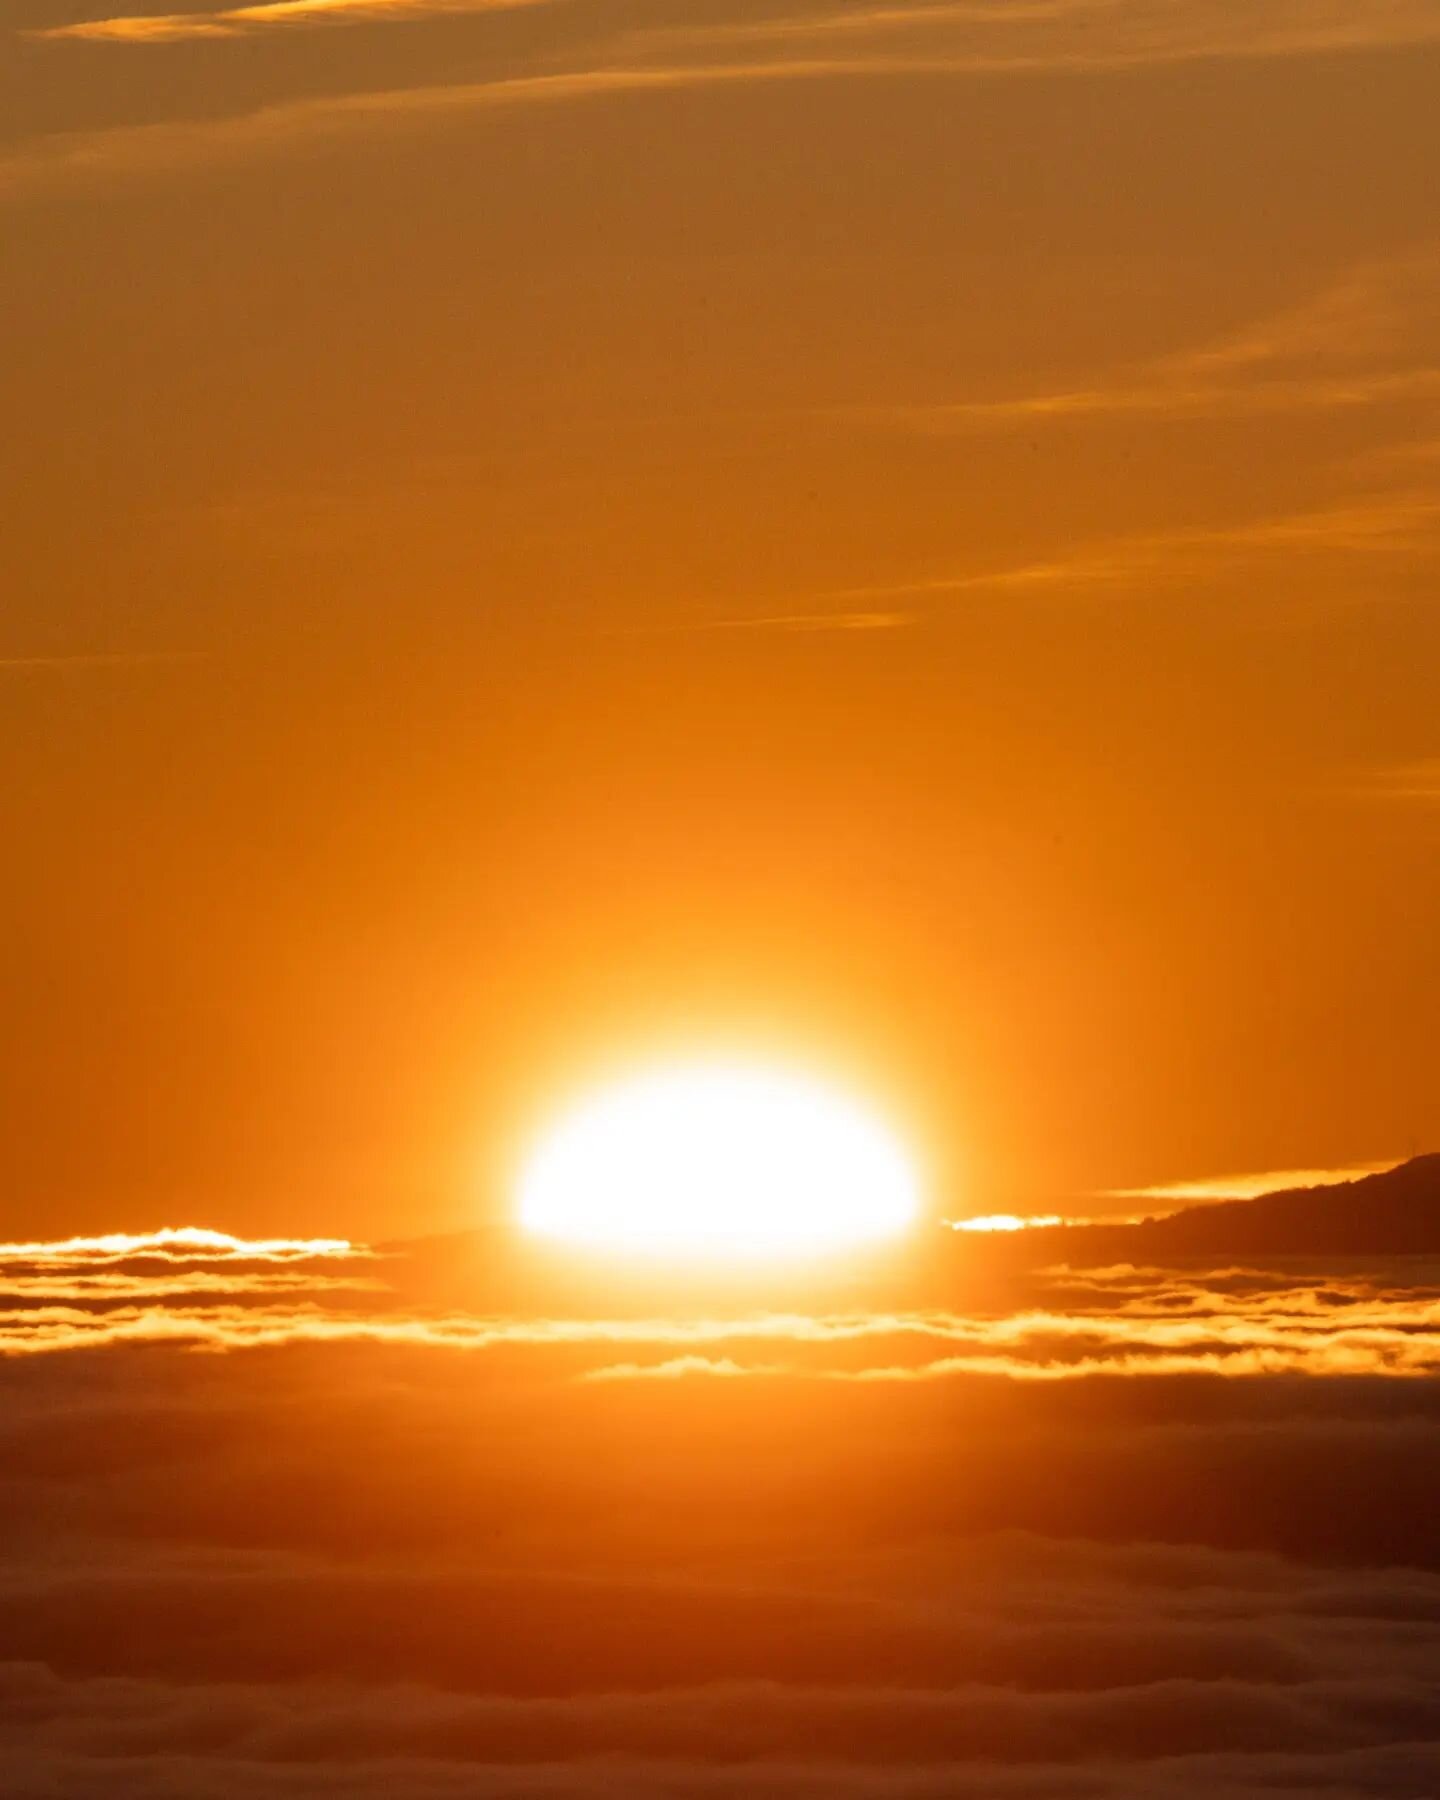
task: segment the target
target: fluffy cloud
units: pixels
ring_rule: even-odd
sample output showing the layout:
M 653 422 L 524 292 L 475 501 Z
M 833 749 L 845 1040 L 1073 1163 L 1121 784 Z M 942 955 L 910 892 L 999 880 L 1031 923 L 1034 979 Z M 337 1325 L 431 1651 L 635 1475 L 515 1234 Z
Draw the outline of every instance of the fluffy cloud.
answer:
M 1433 1679 L 1440 1620 L 1440 1591 L 1432 1577 L 1324 1573 L 1274 1558 L 1182 1549 L 1112 1548 L 1012 1535 L 783 1563 L 616 1575 L 490 1574 L 450 1561 L 408 1570 L 249 1554 L 229 1561 L 147 1551 L 27 1584 L 32 1608 L 71 1606 L 72 1649 L 0 1668 L 0 1754 L 19 1794 L 575 1794 L 818 1794 L 1010 1795 L 1300 1791 L 1415 1793 L 1434 1770 L 1440 1700 Z M 17 1626 L 13 1606 L 24 1582 L 4 1582 L 9 1640 L 35 1643 L 37 1611 Z

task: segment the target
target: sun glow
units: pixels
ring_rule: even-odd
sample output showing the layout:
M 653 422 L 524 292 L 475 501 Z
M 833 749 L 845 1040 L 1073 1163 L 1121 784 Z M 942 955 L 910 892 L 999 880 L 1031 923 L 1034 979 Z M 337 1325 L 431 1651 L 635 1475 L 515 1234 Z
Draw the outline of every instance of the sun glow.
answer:
M 846 1094 L 798 1075 L 747 1066 L 697 1064 L 639 1075 L 601 1092 L 572 1110 L 541 1141 L 523 1170 L 519 1195 L 519 1222 L 531 1233 L 581 1246 L 649 1255 L 712 1259 L 799 1256 L 847 1248 L 897 1235 L 914 1221 L 920 1206 L 920 1182 L 905 1148 L 889 1129 Z
M 1069 1222 L 1060 1215 L 1030 1215 L 1024 1216 L 1001 1213 L 945 1222 L 955 1231 L 973 1233 L 1015 1233 L 1030 1229 L 1057 1227 Z

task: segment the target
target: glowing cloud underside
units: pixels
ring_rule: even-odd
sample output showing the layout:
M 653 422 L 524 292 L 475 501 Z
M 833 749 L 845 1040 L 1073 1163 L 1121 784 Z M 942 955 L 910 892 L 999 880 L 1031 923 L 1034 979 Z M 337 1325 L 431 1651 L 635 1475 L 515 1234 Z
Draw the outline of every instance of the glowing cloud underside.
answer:
M 902 1145 L 888 1129 L 847 1096 L 807 1079 L 783 1073 L 721 1066 L 699 1066 L 641 1076 L 605 1091 L 570 1113 L 539 1145 L 521 1176 L 520 1223 L 533 1233 L 583 1246 L 645 1254 L 719 1258 L 800 1255 L 849 1247 L 897 1235 L 913 1222 L 921 1204 L 917 1175 Z
M 177 1262 L 207 1261 L 268 1262 L 298 1261 L 318 1257 L 332 1259 L 369 1256 L 369 1250 L 339 1238 L 291 1239 L 243 1239 L 224 1232 L 194 1227 L 174 1227 L 139 1233 L 122 1232 L 65 1239 L 0 1243 L 0 1262 L 89 1263 L 136 1258 Z

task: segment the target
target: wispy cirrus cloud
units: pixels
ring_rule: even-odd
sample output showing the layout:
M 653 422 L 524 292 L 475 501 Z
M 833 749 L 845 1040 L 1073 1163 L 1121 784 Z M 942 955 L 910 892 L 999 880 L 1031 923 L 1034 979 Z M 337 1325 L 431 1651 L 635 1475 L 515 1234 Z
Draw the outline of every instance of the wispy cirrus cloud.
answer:
M 1342 359 L 1354 364 L 1403 354 L 1415 342 L 1418 327 L 1429 340 L 1440 308 L 1440 271 L 1434 242 L 1426 241 L 1389 257 L 1370 258 L 1350 268 L 1300 302 L 1257 319 L 1214 342 L 1171 357 L 1166 365 L 1177 371 L 1208 372 L 1333 363 Z
M 944 75 L 945 68 L 915 57 L 884 61 L 816 59 L 753 64 L 601 65 L 554 73 L 500 77 L 468 83 L 371 90 L 273 104 L 212 119 L 176 120 L 47 135 L 27 141 L 0 159 L 0 199 L 72 181 L 143 176 L 274 153 L 324 137 L 358 136 L 440 122 L 453 118 L 643 94 L 757 83 L 790 83 L 909 74 Z
M 933 597 L 975 592 L 1097 586 L 1192 576 L 1280 553 L 1402 554 L 1433 551 L 1440 546 L 1440 493 L 1416 491 L 1368 496 L 1324 508 L 1239 523 L 1128 535 L 1080 543 L 1053 556 L 990 569 L 976 569 L 837 591 L 830 598 L 849 601 Z
M 862 604 L 967 592 L 1118 586 L 1216 573 L 1285 555 L 1425 557 L 1440 549 L 1440 491 L 1430 479 L 1429 437 L 1413 442 L 1403 434 L 1425 431 L 1440 388 L 1440 365 L 1433 360 L 1440 324 L 1440 281 L 1434 243 L 1426 242 L 1343 271 L 1310 297 L 1242 325 L 1212 342 L 1202 342 L 1083 383 L 1025 393 L 841 410 L 838 416 L 935 436 L 1044 429 L 1048 426 L 1116 423 L 1155 426 L 1328 412 L 1374 413 L 1398 441 L 1349 461 L 1346 474 L 1362 491 L 1301 511 L 1078 540 L 1053 554 L 994 568 L 972 568 L 833 592 L 833 603 Z
M 225 8 L 207 13 L 121 14 L 30 31 L 26 35 L 37 41 L 72 41 L 142 45 L 237 37 L 279 29 L 399 22 L 448 15 L 500 12 L 547 4 L 550 0 L 268 0 L 264 3 Z
M 1371 774 L 1360 789 L 1364 797 L 1376 800 L 1440 805 L 1440 756 L 1387 768 Z
M 1257 59 L 1383 50 L 1440 41 L 1440 17 L 1430 0 L 1382 0 L 1360 9 L 1341 0 L 1264 0 L 1242 7 L 1206 0 L 1039 0 L 985 5 L 973 0 L 939 0 L 931 5 L 906 3 L 853 4 L 689 26 L 660 27 L 642 35 L 670 50 L 718 45 L 812 45 L 837 41 L 938 39 L 937 49 L 970 56 L 974 68 L 985 72 L 1090 71 L 1205 60 Z
M 121 669 L 191 663 L 208 660 L 206 653 L 197 651 L 122 651 L 118 652 L 86 652 L 0 656 L 0 671 L 21 673 L 83 669 Z
M 802 612 L 741 614 L 629 626 L 606 631 L 606 636 L 687 636 L 714 633 L 775 633 L 796 635 L 839 634 L 868 634 L 904 630 L 919 622 L 916 613 L 900 610 L 817 610 Z
M 1285 0 L 1266 0 L 1244 8 L 1179 0 L 937 0 L 936 4 L 861 4 L 623 31 L 616 44 L 668 56 L 760 47 L 894 41 L 927 45 L 934 66 L 981 74 L 1100 70 L 1195 60 L 1311 55 L 1391 48 L 1440 40 L 1440 21 L 1430 0 L 1373 0 L 1362 10 L 1335 0 L 1314 0 L 1302 7 Z M 546 0 L 265 0 L 212 13 L 119 14 L 31 32 L 39 39 L 146 44 L 240 36 L 269 28 L 323 24 L 403 22 L 450 12 L 481 12 Z
M 1020 76 L 1037 73 L 1090 73 L 1180 62 L 1336 54 L 1440 43 L 1440 11 L 1431 0 L 1375 0 L 1363 10 L 1331 0 L 1299 6 L 1276 0 L 1241 9 L 1168 0 L 1037 0 L 1036 4 L 851 7 L 786 18 L 720 20 L 714 26 L 617 30 L 591 65 L 538 73 L 511 70 L 477 82 L 356 92 L 277 104 L 217 119 L 160 122 L 36 138 L 0 160 L 0 195 L 49 181 L 139 174 L 278 150 L 313 137 L 361 133 L 482 111 L 699 88 L 832 81 Z M 142 46 L 196 39 L 237 38 L 306 26 L 417 21 L 443 13 L 483 13 L 546 0 L 264 0 L 208 13 L 117 13 L 29 33 L 43 40 Z
M 1032 430 L 1046 424 L 1117 420 L 1176 422 L 1413 407 L 1440 397 L 1440 366 L 1433 360 L 1440 322 L 1440 263 L 1434 243 L 1427 243 L 1402 254 L 1350 268 L 1306 300 L 1250 322 L 1218 339 L 1121 369 L 1089 383 L 1025 393 L 856 410 L 853 415 L 941 433 L 987 428 Z
M 1394 372 L 1231 383 L 1178 382 L 1169 378 L 1155 381 L 1068 389 L 1005 398 L 890 409 L 883 416 L 937 430 L 971 426 L 1033 426 L 1040 423 L 1128 417 L 1170 420 L 1244 418 L 1312 411 L 1339 411 L 1418 402 L 1440 397 L 1440 367 L 1426 366 Z

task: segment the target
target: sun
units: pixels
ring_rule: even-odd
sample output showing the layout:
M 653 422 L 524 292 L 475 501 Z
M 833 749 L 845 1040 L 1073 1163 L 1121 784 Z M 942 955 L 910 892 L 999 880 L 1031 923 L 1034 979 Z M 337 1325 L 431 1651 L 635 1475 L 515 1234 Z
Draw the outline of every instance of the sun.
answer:
M 920 1181 L 900 1138 L 860 1103 L 838 1089 L 801 1075 L 747 1064 L 694 1063 L 638 1074 L 586 1098 L 543 1135 L 523 1168 L 519 1189 L 519 1223 L 531 1233 L 580 1247 L 653 1256 L 719 1260 L 794 1257 L 852 1248 L 901 1234 L 920 1210 Z

